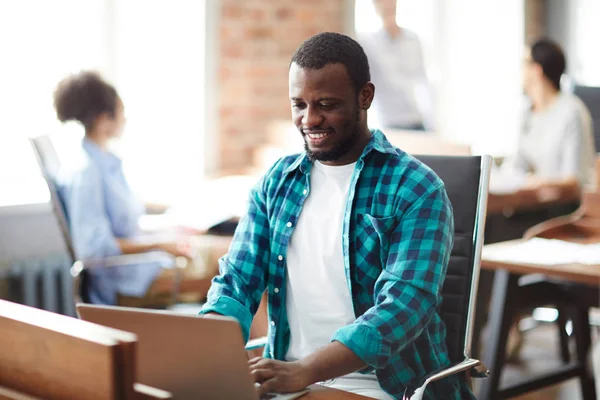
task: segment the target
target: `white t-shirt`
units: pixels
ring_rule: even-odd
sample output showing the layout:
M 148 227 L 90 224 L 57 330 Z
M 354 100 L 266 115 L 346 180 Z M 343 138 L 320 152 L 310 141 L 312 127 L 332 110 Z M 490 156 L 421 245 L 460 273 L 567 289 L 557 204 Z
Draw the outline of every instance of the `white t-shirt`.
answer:
M 351 178 L 356 163 L 340 166 L 326 166 L 317 161 L 313 166 L 310 176 L 310 192 L 306 200 L 289 243 L 287 256 L 286 308 L 291 334 L 286 360 L 292 361 L 300 359 L 329 344 L 332 336 L 339 328 L 353 323 L 356 319 L 344 264 L 342 245 L 343 224 Z M 329 386 L 382 399 L 389 398 L 381 388 L 374 374 L 361 374 L 355 373 L 327 382 Z
M 368 58 L 372 81 L 376 88 L 373 104 L 374 118 L 379 126 L 384 128 L 407 127 L 412 125 L 423 124 L 430 131 L 433 127 L 432 99 L 426 75 L 420 42 L 416 34 L 402 27 L 399 37 L 393 38 L 383 28 L 374 32 L 362 33 L 358 36 L 358 40 L 362 46 Z
M 518 154 L 515 159 L 508 161 L 510 166 L 525 172 L 530 171 L 543 178 L 550 179 L 561 179 L 573 177 L 577 178 L 585 188 L 593 190 L 595 186 L 595 150 L 590 113 L 580 99 L 569 93 L 560 92 L 554 102 L 545 110 L 541 112 L 532 112 L 530 107 L 526 110 L 523 120 L 522 132 L 520 137 Z

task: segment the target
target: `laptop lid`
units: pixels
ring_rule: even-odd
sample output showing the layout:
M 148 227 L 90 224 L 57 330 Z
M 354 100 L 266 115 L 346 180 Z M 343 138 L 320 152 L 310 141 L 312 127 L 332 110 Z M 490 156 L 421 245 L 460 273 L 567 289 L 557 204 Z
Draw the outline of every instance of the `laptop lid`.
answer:
M 138 336 L 137 367 L 137 376 L 140 383 L 166 390 L 172 393 L 175 399 L 189 399 L 200 398 L 208 400 L 237 399 L 259 400 L 249 373 L 241 329 L 237 321 L 225 317 L 203 318 L 196 316 L 174 314 L 166 311 L 95 305 L 77 304 L 77 311 L 82 319 L 106 326 L 134 333 Z

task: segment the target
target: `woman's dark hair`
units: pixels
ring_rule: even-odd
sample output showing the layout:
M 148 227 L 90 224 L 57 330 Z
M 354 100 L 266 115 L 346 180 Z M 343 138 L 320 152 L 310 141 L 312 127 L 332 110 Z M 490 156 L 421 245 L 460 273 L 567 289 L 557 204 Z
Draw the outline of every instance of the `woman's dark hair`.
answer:
M 103 80 L 98 73 L 90 71 L 81 71 L 83 72 L 68 76 L 59 83 L 54 93 L 54 105 L 58 119 L 62 122 L 74 120 L 79 122 L 85 127 L 86 131 L 92 129 L 96 120 L 101 114 L 107 113 L 112 119 L 115 115 L 117 104 L 119 97 L 115 88 Z
M 549 39 L 540 39 L 531 46 L 531 57 L 532 61 L 538 64 L 542 67 L 543 73 L 551 82 L 556 89 L 560 91 L 560 79 L 565 70 L 566 62 L 563 51 L 557 43 Z

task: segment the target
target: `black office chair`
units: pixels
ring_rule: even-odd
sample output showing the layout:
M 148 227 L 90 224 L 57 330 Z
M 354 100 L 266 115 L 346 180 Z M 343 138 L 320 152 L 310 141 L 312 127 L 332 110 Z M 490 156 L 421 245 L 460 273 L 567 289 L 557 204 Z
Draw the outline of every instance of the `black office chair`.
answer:
M 92 259 L 79 260 L 75 252 L 68 222 L 68 214 L 64 202 L 59 194 L 56 182 L 56 177 L 61 167 L 59 158 L 51 138 L 47 134 L 33 138 L 29 138 L 40 168 L 49 190 L 53 212 L 57 220 L 64 240 L 68 255 L 72 261 L 71 274 L 73 278 L 75 303 L 83 302 L 87 303 L 91 302 L 88 293 L 90 276 L 89 269 L 94 268 L 106 268 L 156 262 L 165 260 L 165 254 L 158 254 L 154 252 L 123 255 Z M 172 285 L 170 294 L 171 304 L 175 304 L 178 297 L 183 268 L 187 265 L 187 260 L 182 257 L 168 256 L 172 259 L 167 268 L 179 268 Z
M 461 374 L 465 380 L 468 371 L 475 377 L 485 377 L 488 373 L 481 361 L 471 358 L 471 342 L 483 239 L 489 181 L 492 160 L 490 156 L 474 157 L 436 156 L 415 156 L 431 168 L 443 181 L 454 211 L 455 239 L 442 292 L 443 297 L 440 314 L 447 328 L 446 342 L 451 362 L 450 366 L 427 376 L 407 389 L 405 398 L 413 400 L 421 399 L 426 386 L 430 383 L 455 374 Z

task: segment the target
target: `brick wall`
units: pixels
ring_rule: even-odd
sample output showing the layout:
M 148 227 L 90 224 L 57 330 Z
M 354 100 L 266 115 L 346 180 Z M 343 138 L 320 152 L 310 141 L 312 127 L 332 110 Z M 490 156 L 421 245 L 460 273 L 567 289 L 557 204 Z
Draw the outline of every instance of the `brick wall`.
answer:
M 288 97 L 288 66 L 290 58 L 297 46 L 309 36 L 324 31 L 345 32 L 348 11 L 353 2 L 346 0 L 222 0 L 219 30 L 218 105 L 219 131 L 216 135 L 220 170 L 229 170 L 247 166 L 251 163 L 252 151 L 264 140 L 266 127 L 269 121 L 275 119 L 290 119 L 290 109 Z
M 544 36 L 546 32 L 546 12 L 547 4 L 545 0 L 525 0 L 524 5 L 524 18 L 525 28 L 524 32 L 525 36 L 524 41 L 525 45 L 530 45 L 536 40 Z

